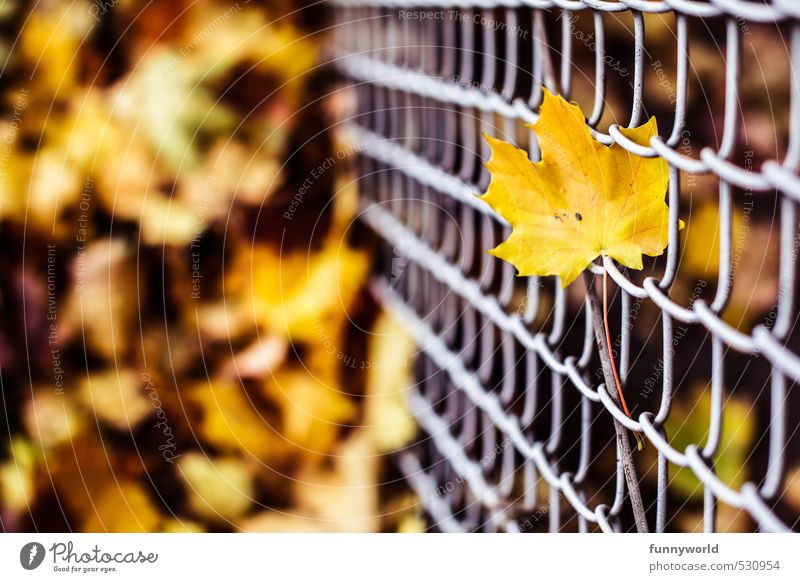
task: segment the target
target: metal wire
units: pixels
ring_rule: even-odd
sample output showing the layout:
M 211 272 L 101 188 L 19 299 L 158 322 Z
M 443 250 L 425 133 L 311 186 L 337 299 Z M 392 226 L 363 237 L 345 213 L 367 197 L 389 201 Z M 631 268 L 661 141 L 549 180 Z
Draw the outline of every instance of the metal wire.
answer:
M 362 220 L 385 241 L 388 264 L 402 256 L 405 271 L 399 282 L 391 267 L 373 281 L 373 291 L 386 307 L 403 320 L 421 349 L 411 407 L 427 437 L 401 455 L 399 464 L 434 524 L 443 531 L 530 531 L 546 520 L 549 531 L 565 529 L 565 508 L 571 508 L 580 531 L 625 529 L 625 481 L 618 449 L 616 471 L 608 475 L 614 493 L 604 498 L 586 486 L 599 461 L 591 438 L 603 413 L 642 434 L 658 454 L 650 509 L 656 532 L 668 527 L 669 470 L 688 468 L 703 484 L 705 529 L 715 532 L 718 501 L 747 512 L 762 531 L 785 531 L 791 528 L 775 514 L 786 471 L 788 391 L 800 378 L 800 356 L 785 344 L 795 323 L 797 203 L 800 198 L 800 77 L 792 67 L 790 127 L 785 159 L 765 162 L 759 171 L 736 166 L 740 112 L 742 22 L 784 24 L 791 30 L 791 60 L 800 60 L 800 4 L 787 0 L 773 2 L 661 0 L 475 0 L 467 5 L 453 0 L 433 0 L 411 7 L 403 0 L 335 0 L 337 67 L 352 83 L 359 104 L 356 115 L 346 123 L 345 134 L 361 151 Z M 550 278 L 515 280 L 513 267 L 482 253 L 509 235 L 509 224 L 474 195 L 485 189 L 489 177 L 481 164 L 488 156 L 480 131 L 518 142 L 520 124 L 535 123 L 543 85 L 568 97 L 573 77 L 571 13 L 591 13 L 594 31 L 594 100 L 587 124 L 594 137 L 605 144 L 616 143 L 636 156 L 664 158 L 670 166 L 670 240 L 662 272 L 634 281 L 608 258 L 592 268 L 596 274 L 606 270 L 621 293 L 620 368 L 624 383 L 629 371 L 633 305 L 649 302 L 661 311 L 661 395 L 657 408 L 628 418 L 590 372 L 596 347 L 588 308 L 576 321 L 560 284 Z M 603 13 L 630 11 L 633 17 L 631 126 L 640 123 L 645 109 L 645 13 L 675 13 L 676 78 L 673 127 L 644 146 L 628 140 L 614 123 L 604 133 L 596 128 L 604 111 L 607 60 Z M 733 189 L 778 194 L 780 201 L 780 285 L 774 324 L 742 333 L 720 317 L 730 298 L 734 277 L 732 262 Z M 764 474 L 734 490 L 715 474 L 726 394 L 724 363 L 729 349 L 770 362 L 768 459 Z M 680 175 L 709 174 L 718 178 L 720 219 L 719 278 L 712 302 L 696 299 L 686 307 L 668 296 L 679 266 Z M 679 148 L 686 122 L 690 18 L 724 18 L 725 72 L 723 127 L 719 148 L 703 148 L 695 159 Z M 676 326 L 702 326 L 713 340 L 709 363 L 711 412 L 706 441 L 676 450 L 664 429 L 675 397 L 673 344 Z M 583 325 L 583 340 L 575 353 L 564 353 L 563 339 L 575 325 Z M 520 65 L 519 36 L 524 28 L 531 55 L 530 71 Z M 534 325 L 545 297 L 552 301 L 548 326 Z M 527 144 L 532 159 L 539 159 L 535 138 Z M 520 24 L 521 8 L 531 15 L 526 28 Z M 580 402 L 574 410 L 565 408 L 566 399 Z M 559 29 L 560 43 L 546 37 Z M 541 415 L 549 417 L 543 428 L 536 425 Z M 411 11 L 429 13 L 404 18 Z M 548 26 L 558 17 L 561 27 Z

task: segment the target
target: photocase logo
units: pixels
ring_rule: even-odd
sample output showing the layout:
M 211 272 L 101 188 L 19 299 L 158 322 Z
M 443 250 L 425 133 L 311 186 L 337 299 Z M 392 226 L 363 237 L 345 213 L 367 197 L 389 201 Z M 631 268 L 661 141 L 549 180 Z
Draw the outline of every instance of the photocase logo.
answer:
M 30 542 L 23 546 L 20 552 L 20 562 L 23 568 L 27 570 L 33 570 L 40 566 L 44 559 L 46 552 L 44 546 L 37 542 Z

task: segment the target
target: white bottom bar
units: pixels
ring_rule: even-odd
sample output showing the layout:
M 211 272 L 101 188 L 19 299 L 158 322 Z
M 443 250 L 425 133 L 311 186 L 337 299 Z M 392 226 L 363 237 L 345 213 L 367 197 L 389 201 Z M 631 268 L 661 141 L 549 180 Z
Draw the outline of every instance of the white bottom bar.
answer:
M 107 580 L 167 580 L 174 576 L 200 576 L 199 580 L 242 580 L 255 579 L 274 580 L 419 582 L 438 579 L 459 580 L 581 580 L 637 580 L 800 580 L 800 538 L 795 534 L 694 534 L 654 535 L 506 534 L 247 534 L 7 534 L 0 536 L 0 580 L 102 579 Z

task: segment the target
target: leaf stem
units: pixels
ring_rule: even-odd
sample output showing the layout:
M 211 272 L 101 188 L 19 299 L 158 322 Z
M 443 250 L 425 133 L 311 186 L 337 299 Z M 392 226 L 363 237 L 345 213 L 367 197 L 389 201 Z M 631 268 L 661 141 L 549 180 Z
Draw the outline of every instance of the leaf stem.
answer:
M 637 475 L 626 428 L 615 418 L 613 420 L 618 448 L 618 462 L 622 465 L 637 530 L 640 534 L 648 532 L 648 526 Z M 587 291 L 586 295 L 587 305 L 591 313 L 593 326 L 604 378 L 607 386 L 613 381 L 612 364 L 613 358 L 610 357 L 608 345 L 604 340 L 603 333 L 604 324 L 601 309 L 598 304 L 594 277 L 586 270 L 583 275 Z M 611 391 L 611 397 L 616 402 L 620 401 L 617 393 Z
M 608 319 L 608 280 L 607 271 L 603 271 L 603 321 L 610 364 L 620 402 L 627 417 L 632 419 L 632 416 L 625 400 L 615 362 Z M 637 442 L 637 450 L 643 450 L 645 443 L 642 437 L 638 432 L 633 432 Z
M 631 414 L 625 400 L 615 362 L 608 320 L 608 279 L 607 272 L 604 268 L 603 275 L 603 321 L 606 338 L 608 353 L 615 383 L 618 395 L 624 411 L 627 417 L 631 418 Z

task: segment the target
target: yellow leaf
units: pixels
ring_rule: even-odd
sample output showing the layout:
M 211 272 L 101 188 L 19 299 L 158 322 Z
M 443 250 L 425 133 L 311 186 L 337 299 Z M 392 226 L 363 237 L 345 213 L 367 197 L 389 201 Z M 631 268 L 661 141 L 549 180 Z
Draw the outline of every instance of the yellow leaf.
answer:
M 412 385 L 411 366 L 416 346 L 403 328 L 387 315 L 381 315 L 375 324 L 368 354 L 368 361 L 364 363 L 367 369 L 367 393 L 368 397 L 365 401 L 365 422 L 375 447 L 382 452 L 397 450 L 409 442 L 416 432 L 416 426 L 405 402 L 405 392 Z
M 213 83 L 238 66 L 245 66 L 259 72 L 277 77 L 276 85 L 293 100 L 300 97 L 307 74 L 318 62 L 317 45 L 285 19 L 266 20 L 263 14 L 256 10 L 240 9 L 238 3 L 223 10 L 215 6 L 204 7 L 196 6 L 188 14 L 193 21 L 186 31 L 185 43 L 179 53 L 182 58 L 181 64 L 196 75 Z
M 135 340 L 132 334 L 138 323 L 138 290 L 147 286 L 137 268 L 135 250 L 127 241 L 119 238 L 112 238 L 88 243 L 75 257 L 73 264 L 73 285 L 67 304 L 64 332 L 65 337 L 81 334 L 85 343 L 93 352 L 109 361 L 115 361 L 128 352 Z
M 220 218 L 224 220 L 230 210 L 231 200 L 260 206 L 280 183 L 281 166 L 279 145 L 286 147 L 285 144 L 262 144 L 270 150 L 274 147 L 277 151 L 264 151 L 260 143 L 258 149 L 247 146 L 244 142 L 232 140 L 228 136 L 215 144 L 209 153 L 207 166 L 195 176 L 185 179 L 179 195 L 194 206 L 205 208 L 209 219 Z M 276 142 L 282 142 L 281 137 L 276 135 Z
M 202 533 L 206 530 L 200 523 L 186 519 L 175 517 L 164 520 L 161 527 L 161 531 L 164 533 Z
M 140 484 L 131 480 L 121 480 L 108 484 L 93 501 L 93 510 L 86 517 L 82 530 L 86 532 L 143 533 L 156 531 L 161 520 L 160 514 L 147 492 Z
M 196 319 L 192 319 L 189 323 L 200 329 L 202 336 L 211 341 L 225 341 L 234 340 L 251 331 L 255 324 L 252 317 L 238 304 L 230 304 L 230 302 L 222 302 L 201 305 L 197 307 Z M 189 317 L 196 315 L 190 311 Z
M 743 509 L 736 508 L 721 502 L 717 504 L 716 515 L 716 531 L 720 533 L 753 533 L 754 527 L 751 516 Z M 676 518 L 674 524 L 678 531 L 688 533 L 703 533 L 706 524 L 704 512 L 700 511 L 695 511 L 691 512 L 679 514 Z
M 731 268 L 735 275 L 729 301 L 722 315 L 724 322 L 744 332 L 749 332 L 754 324 L 774 307 L 775 297 L 780 294 L 778 275 L 778 238 L 774 236 L 773 225 L 768 222 L 763 223 L 752 220 L 752 206 L 745 205 L 742 209 L 734 208 L 732 212 L 731 229 Z M 682 246 L 681 267 L 682 273 L 702 281 L 711 282 L 717 280 L 720 269 L 720 212 L 716 202 L 702 202 L 693 208 Z M 754 280 L 758 280 L 758 285 L 753 285 Z
M 226 286 L 230 292 L 245 291 L 245 303 L 251 310 L 254 320 L 265 324 L 268 330 L 284 334 L 296 341 L 320 342 L 327 336 L 333 337 L 338 326 L 343 323 L 365 279 L 369 263 L 367 254 L 330 240 L 321 251 L 310 254 L 304 250 L 295 250 L 281 254 L 276 247 L 258 244 L 239 254 L 231 270 L 231 276 L 226 278 Z
M 27 432 L 33 440 L 44 448 L 51 448 L 71 441 L 82 428 L 85 423 L 80 412 L 77 408 L 74 401 L 52 389 L 38 389 L 33 392 L 32 397 L 25 406 L 24 415 L 24 421 Z
M 380 455 L 374 448 L 369 435 L 362 429 L 338 444 L 333 451 L 331 463 L 314 467 L 304 465 L 292 484 L 292 492 L 297 504 L 280 511 L 269 510 L 250 517 L 241 524 L 243 530 L 249 532 L 374 532 L 380 530 L 383 515 L 380 506 L 378 477 L 381 464 Z
M 38 460 L 35 446 L 27 440 L 19 437 L 15 437 L 10 441 L 9 452 L 9 459 L 0 465 L 0 511 L 16 514 L 20 514 L 27 510 L 34 504 L 36 495 L 35 480 L 35 471 Z
M 511 236 L 489 253 L 516 265 L 519 276 L 540 275 L 558 275 L 566 288 L 597 256 L 606 255 L 631 268 L 642 269 L 642 254 L 656 256 L 662 253 L 668 242 L 668 208 L 664 200 L 668 179 L 668 164 L 659 158 L 644 158 L 630 154 L 619 145 L 605 146 L 592 138 L 580 108 L 546 91 L 538 122 L 534 127 L 542 153 L 542 161 L 531 163 L 525 151 L 505 142 L 486 136 L 491 146 L 492 154 L 487 166 L 493 178 L 483 199 L 514 227 Z M 621 129 L 622 134 L 637 143 L 646 144 L 657 132 L 656 120 L 652 117 L 646 124 L 636 128 Z
M 187 246 L 195 240 L 199 241 L 205 226 L 201 213 L 196 211 L 183 201 L 169 198 L 159 193 L 150 192 L 144 201 L 139 219 L 142 239 L 146 243 L 159 246 L 173 245 L 178 246 Z
M 334 532 L 377 532 L 380 524 L 378 473 L 380 457 L 373 447 L 369 437 L 365 432 L 359 431 L 350 438 L 338 444 L 331 467 L 304 468 L 298 475 L 293 486 L 297 507 L 292 513 L 312 516 L 320 521 L 324 530 Z
M 681 268 L 693 276 L 707 280 L 715 280 L 719 269 L 720 236 L 719 231 L 719 209 L 716 203 L 705 202 L 692 209 L 689 225 L 684 234 L 685 241 L 682 245 Z M 735 209 L 732 217 L 733 241 L 737 241 L 747 234 L 742 231 L 743 224 L 741 211 Z
M 289 533 L 326 533 L 330 532 L 329 524 L 313 517 L 299 514 L 292 508 L 291 513 L 284 511 L 267 510 L 244 520 L 239 527 L 244 533 L 264 533 L 268 532 Z
M 235 355 L 223 368 L 223 373 L 240 379 L 247 378 L 259 379 L 279 368 L 286 358 L 289 346 L 285 338 L 274 335 L 266 335 L 256 339 L 247 347 Z
M 345 422 L 351 420 L 356 411 L 355 405 L 335 387 L 323 383 L 304 370 L 294 369 L 283 369 L 265 383 L 265 389 L 268 395 L 278 403 L 282 414 L 281 433 L 290 444 L 311 455 L 329 453 Z
M 95 531 L 109 530 L 109 524 L 102 528 L 99 523 L 118 519 L 110 512 L 121 511 L 114 501 L 100 508 L 100 500 L 113 497 L 120 503 L 125 503 L 120 498 L 127 498 L 130 490 L 124 483 L 146 482 L 146 478 L 142 472 L 144 468 L 139 460 L 132 462 L 132 458 L 123 454 L 124 449 L 115 447 L 111 439 L 102 439 L 95 427 L 87 426 L 82 432 L 73 436 L 69 442 L 50 452 L 45 451 L 45 463 L 49 474 L 48 489 L 55 485 L 55 490 L 69 520 L 80 520 L 81 528 L 90 527 Z M 140 515 L 139 521 L 149 527 L 153 525 L 151 506 L 143 489 L 131 494 L 137 499 L 130 502 L 131 509 L 126 516 L 118 518 L 136 522 L 132 515 Z M 85 521 L 93 515 L 96 519 L 93 525 Z M 119 488 L 123 491 L 108 492 Z
M 234 520 L 246 512 L 254 501 L 254 494 L 251 471 L 242 460 L 234 458 L 208 458 L 200 453 L 187 453 L 178 463 L 180 471 L 186 485 L 187 495 L 193 513 L 203 518 L 213 521 L 221 521 Z
M 416 514 L 412 514 L 403 517 L 399 522 L 397 528 L 397 533 L 424 533 L 427 529 L 427 524 L 422 516 Z
M 82 61 L 81 50 L 92 30 L 93 22 L 88 3 L 81 1 L 66 3 L 51 3 L 40 6 L 30 12 L 20 35 L 20 51 L 33 70 L 32 80 L 43 97 L 47 95 L 60 96 L 68 95 L 77 82 Z
M 713 461 L 716 474 L 720 480 L 732 489 L 739 489 L 748 477 L 748 460 L 752 452 L 752 444 L 756 433 L 755 414 L 750 403 L 740 396 L 728 396 L 724 404 L 720 444 Z M 705 443 L 709 436 L 708 420 L 712 413 L 712 401 L 709 388 L 700 384 L 693 386 L 686 404 L 676 402 L 665 426 L 671 445 L 681 452 L 691 444 Z M 691 499 L 702 499 L 703 489 L 697 476 L 689 468 L 679 468 L 670 475 L 673 490 Z
M 154 414 L 155 410 L 150 399 L 141 388 L 141 382 L 135 373 L 129 370 L 111 369 L 105 371 L 91 374 L 81 381 L 80 398 L 88 409 L 94 412 L 96 418 L 118 430 L 125 431 L 129 430 L 149 415 Z
M 200 162 L 199 137 L 201 132 L 219 133 L 229 131 L 234 123 L 232 115 L 221 101 L 214 99 L 208 87 L 201 83 L 195 72 L 185 66 L 179 54 L 166 50 L 153 50 L 133 69 L 125 80 L 117 85 L 114 100 L 115 113 L 122 119 L 139 127 L 157 153 L 157 160 L 176 173 L 183 174 L 198 166 Z
M 800 510 L 800 465 L 799 465 L 788 471 L 788 474 L 786 478 L 785 495 L 784 497 L 787 503 L 797 510 Z
M 43 150 L 34 164 L 30 183 L 28 208 L 32 218 L 41 224 L 52 224 L 65 208 L 77 204 L 84 187 L 84 183 L 81 176 L 75 168 L 70 165 L 65 157 L 52 150 Z
M 270 416 L 262 415 L 238 384 L 224 382 L 211 385 L 203 384 L 189 390 L 187 396 L 188 400 L 200 408 L 202 417 L 199 424 L 198 432 L 205 441 L 224 451 L 236 452 L 241 451 L 247 455 L 262 459 L 269 457 L 272 461 L 282 449 L 282 442 L 274 436 L 276 429 Z

